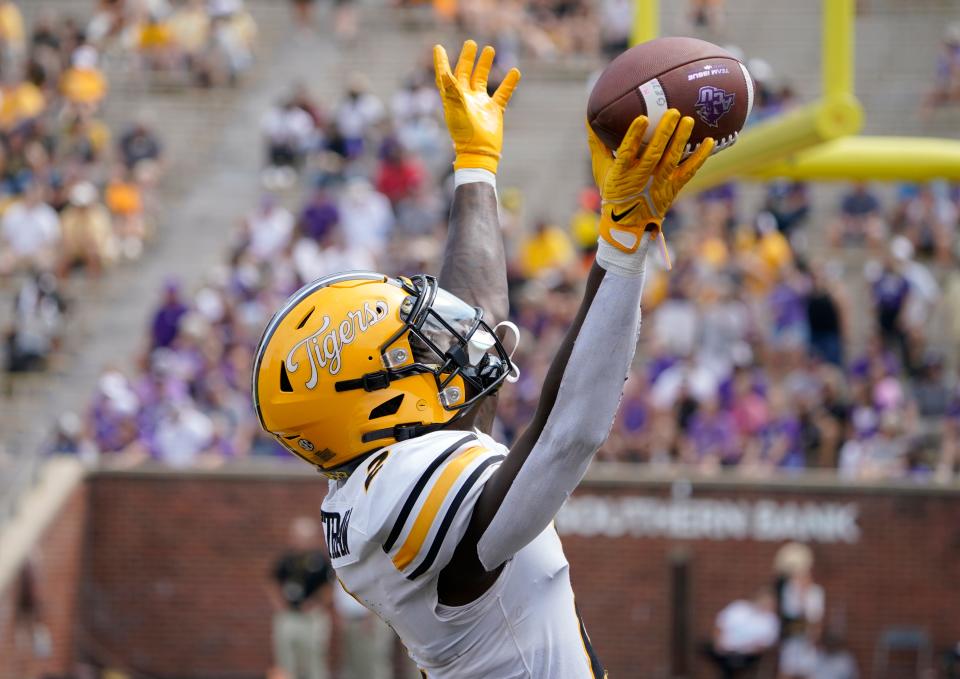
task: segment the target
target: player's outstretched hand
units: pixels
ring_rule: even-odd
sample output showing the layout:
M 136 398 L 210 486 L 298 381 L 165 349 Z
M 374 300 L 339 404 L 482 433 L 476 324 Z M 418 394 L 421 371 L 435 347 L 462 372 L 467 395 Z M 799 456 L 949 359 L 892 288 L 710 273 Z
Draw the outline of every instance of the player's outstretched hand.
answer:
M 434 62 L 437 86 L 442 99 L 447 126 L 454 144 L 456 155 L 454 165 L 455 169 L 477 168 L 496 173 L 501 153 L 503 130 L 503 113 L 521 76 L 519 70 L 514 68 L 509 71 L 492 97 L 487 94 L 487 81 L 496 51 L 490 46 L 484 47 L 476 64 L 477 43 L 468 39 L 463 45 L 456 67 L 451 71 L 447 53 L 441 45 L 434 45 Z
M 601 241 L 625 254 L 637 252 L 646 231 L 660 235 L 663 218 L 681 189 L 695 174 L 709 156 L 714 146 L 714 140 L 708 137 L 687 159 L 681 160 L 694 126 L 693 118 L 681 117 L 677 109 L 669 109 L 662 117 L 642 151 L 649 122 L 646 116 L 639 116 L 633 122 L 614 156 L 597 136 L 588 122 L 587 131 L 594 177 L 602 197 L 600 228 Z

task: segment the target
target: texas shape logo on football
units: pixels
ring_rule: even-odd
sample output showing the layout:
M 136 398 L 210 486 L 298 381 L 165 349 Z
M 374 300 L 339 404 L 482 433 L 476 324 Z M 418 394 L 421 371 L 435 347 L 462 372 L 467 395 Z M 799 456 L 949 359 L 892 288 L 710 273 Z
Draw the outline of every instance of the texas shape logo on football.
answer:
M 719 121 L 732 107 L 735 100 L 735 93 L 729 93 L 718 87 L 708 85 L 700 87 L 695 107 L 698 117 L 711 127 L 717 127 Z

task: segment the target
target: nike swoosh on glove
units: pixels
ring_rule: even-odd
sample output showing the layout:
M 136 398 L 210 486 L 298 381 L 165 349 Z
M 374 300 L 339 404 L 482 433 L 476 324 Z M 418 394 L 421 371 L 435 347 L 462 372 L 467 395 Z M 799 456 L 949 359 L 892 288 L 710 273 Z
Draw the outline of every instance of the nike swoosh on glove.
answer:
M 594 178 L 602 196 L 600 228 L 601 241 L 625 254 L 636 253 L 647 231 L 662 236 L 662 220 L 681 189 L 696 173 L 712 152 L 715 140 L 707 137 L 686 160 L 680 162 L 694 126 L 692 117 L 681 117 L 677 109 L 669 109 L 662 117 L 645 148 L 641 149 L 649 123 L 647 116 L 639 116 L 634 120 L 615 155 L 602 142 L 587 122 L 587 132 Z

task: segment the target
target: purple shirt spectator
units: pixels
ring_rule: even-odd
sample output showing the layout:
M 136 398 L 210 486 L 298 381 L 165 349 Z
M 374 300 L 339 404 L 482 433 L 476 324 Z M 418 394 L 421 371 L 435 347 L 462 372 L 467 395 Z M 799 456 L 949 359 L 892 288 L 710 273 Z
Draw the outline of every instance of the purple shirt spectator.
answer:
M 169 347 L 176 338 L 181 320 L 189 309 L 180 298 L 179 286 L 173 282 L 167 282 L 163 302 L 154 315 L 152 326 L 152 348 Z
M 904 303 L 909 292 L 909 283 L 901 274 L 887 268 L 873 284 L 873 294 L 877 309 L 882 313 L 898 313 Z
M 702 409 L 692 416 L 687 433 L 695 454 L 700 459 L 714 455 L 725 465 L 737 464 L 741 452 L 738 447 L 737 432 L 733 418 L 729 413 L 718 410 Z
M 761 434 L 763 441 L 763 457 L 768 458 L 775 453 L 774 448 L 778 446 L 783 446 L 784 450 L 777 464 L 778 467 L 786 469 L 801 469 L 805 467 L 805 461 L 801 441 L 802 428 L 799 419 L 792 415 L 784 415 L 770 421 Z
M 333 229 L 339 222 L 339 213 L 335 204 L 324 191 L 318 191 L 303 211 L 301 215 L 301 224 L 304 235 L 316 241 L 320 242 L 326 239 Z

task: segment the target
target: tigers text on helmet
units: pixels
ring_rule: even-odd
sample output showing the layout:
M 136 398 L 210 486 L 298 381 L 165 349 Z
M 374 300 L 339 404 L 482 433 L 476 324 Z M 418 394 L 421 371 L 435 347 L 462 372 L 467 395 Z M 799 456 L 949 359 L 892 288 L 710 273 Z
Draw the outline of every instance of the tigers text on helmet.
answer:
M 472 307 L 439 287 L 433 276 L 420 275 L 409 278 L 394 278 L 371 272 L 347 272 L 318 279 L 295 293 L 271 319 L 260 341 L 253 365 L 252 388 L 254 405 L 262 427 L 277 438 L 291 452 L 317 466 L 323 474 L 336 478 L 345 477 L 360 458 L 384 446 L 432 431 L 459 418 L 484 397 L 495 392 L 515 369 L 505 348 L 483 317 L 482 309 Z

